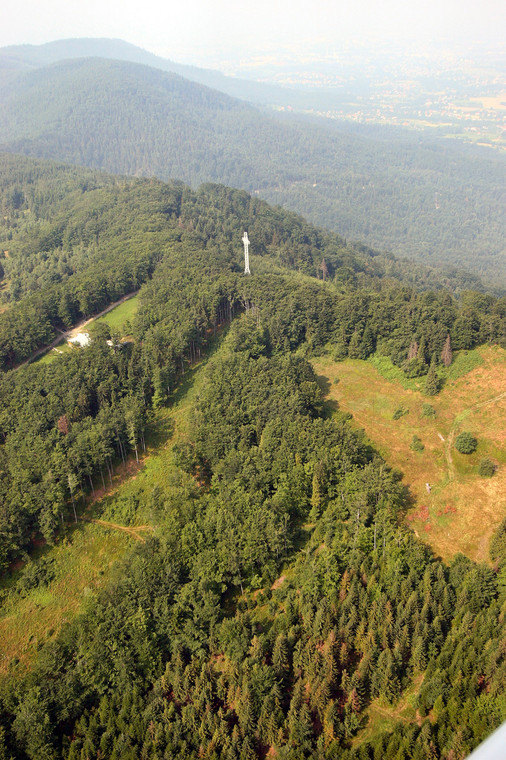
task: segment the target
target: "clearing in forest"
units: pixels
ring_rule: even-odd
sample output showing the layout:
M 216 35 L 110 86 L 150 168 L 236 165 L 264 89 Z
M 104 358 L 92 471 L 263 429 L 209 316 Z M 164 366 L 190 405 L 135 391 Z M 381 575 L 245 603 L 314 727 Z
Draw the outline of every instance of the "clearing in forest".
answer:
M 61 355 L 78 349 L 68 343 L 68 339 L 74 338 L 87 327 L 91 324 L 102 323 L 107 323 L 112 331 L 124 336 L 125 332 L 129 325 L 130 320 L 134 317 L 139 307 L 138 291 L 132 294 L 128 294 L 106 308 L 98 315 L 82 321 L 77 325 L 66 332 L 62 332 L 60 337 L 54 340 L 51 345 L 41 348 L 19 366 L 35 361 L 42 364 L 49 364 Z
M 8 673 L 17 674 L 24 673 L 40 646 L 54 637 L 65 623 L 71 619 L 79 612 L 86 597 L 97 591 L 114 563 L 125 551 L 129 544 L 128 536 L 119 531 L 111 531 L 93 523 L 79 524 L 67 532 L 67 536 L 52 547 L 43 546 L 33 555 L 32 563 L 39 567 L 43 561 L 50 569 L 50 580 L 46 583 L 42 582 L 32 588 L 15 588 L 13 581 L 18 580 L 21 574 L 17 571 L 9 583 L 4 578 L 2 592 L 3 597 L 0 618 L 0 679 Z
M 437 396 L 427 397 L 420 389 L 424 382 L 403 379 L 401 372 L 384 360 L 376 361 L 347 360 L 337 363 L 328 358 L 317 359 L 313 363 L 328 399 L 338 402 L 340 411 L 351 413 L 356 424 L 363 429 L 390 466 L 403 473 L 403 481 L 411 493 L 413 503 L 406 516 L 407 521 L 419 536 L 431 544 L 436 553 L 447 561 L 459 551 L 477 561 L 488 561 L 488 541 L 506 513 L 506 386 L 506 352 L 499 347 L 487 346 L 456 356 L 443 388 Z M 461 431 L 469 431 L 478 441 L 477 451 L 470 455 L 460 454 L 454 447 L 455 438 Z M 481 477 L 478 473 L 480 459 L 489 457 L 498 467 L 492 478 Z M 424 448 L 420 451 L 412 450 L 413 436 L 417 436 Z M 436 412 L 433 416 L 426 416 L 428 405 Z
M 206 357 L 185 373 L 171 399 L 171 406 L 154 412 L 146 434 L 147 452 L 138 466 L 133 455 L 125 463 L 116 466 L 112 486 L 104 490 L 96 478 L 95 493 L 88 496 L 86 508 L 77 525 L 70 524 L 54 546 L 41 545 L 31 554 L 35 572 L 43 563 L 50 566 L 50 578 L 31 588 L 21 591 L 19 582 L 23 574 L 22 565 L 9 576 L 4 576 L 0 583 L 0 680 L 7 674 L 15 675 L 23 673 L 28 669 L 39 647 L 56 636 L 64 624 L 80 612 L 87 597 L 99 591 L 109 580 L 113 566 L 137 542 L 144 543 L 155 531 L 164 514 L 157 511 L 152 500 L 153 488 L 158 485 L 169 496 L 172 482 L 180 484 L 183 478 L 193 479 L 178 468 L 174 460 L 173 445 L 187 438 L 191 410 L 208 358 L 223 343 L 221 334 L 210 341 L 211 345 Z

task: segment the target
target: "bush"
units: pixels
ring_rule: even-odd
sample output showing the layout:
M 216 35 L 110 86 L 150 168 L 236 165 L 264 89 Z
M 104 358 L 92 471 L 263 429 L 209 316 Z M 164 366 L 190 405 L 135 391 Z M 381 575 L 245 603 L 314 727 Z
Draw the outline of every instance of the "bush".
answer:
M 17 585 L 18 592 L 23 596 L 31 590 L 40 587 L 45 587 L 55 578 L 54 563 L 54 559 L 45 557 L 41 557 L 36 561 L 29 559 L 21 572 Z
M 436 411 L 433 406 L 427 403 L 422 404 L 421 415 L 423 417 L 433 417 L 436 415 Z
M 456 437 L 455 443 L 455 447 L 460 453 L 465 454 L 471 454 L 476 450 L 477 446 L 477 439 L 468 432 L 463 432 Z
M 406 377 L 411 378 L 415 378 L 420 377 L 427 374 L 428 369 L 426 363 L 422 360 L 415 358 L 406 360 L 402 365 L 402 368 Z
M 393 415 L 393 419 L 396 420 L 403 416 L 404 415 L 409 413 L 409 410 L 402 407 L 398 407 L 400 408 L 396 409 Z
M 420 452 L 424 451 L 424 446 L 421 440 L 418 436 L 414 435 L 413 436 L 413 438 L 410 447 L 413 451 Z
M 494 463 L 488 458 L 483 458 L 480 462 L 478 470 L 480 476 L 485 477 L 492 477 L 496 469 Z

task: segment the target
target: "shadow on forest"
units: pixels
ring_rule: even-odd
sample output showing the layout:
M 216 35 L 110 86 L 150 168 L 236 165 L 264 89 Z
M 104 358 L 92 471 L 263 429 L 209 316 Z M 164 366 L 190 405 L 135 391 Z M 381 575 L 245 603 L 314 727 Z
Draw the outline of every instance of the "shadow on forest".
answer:
M 328 419 L 334 414 L 339 411 L 339 404 L 337 400 L 330 398 L 331 386 L 332 385 L 329 379 L 324 375 L 316 375 L 316 381 L 322 393 L 323 401 L 323 409 L 322 407 L 323 416 Z
M 165 416 L 159 416 L 149 421 L 149 422 L 146 428 L 146 443 L 149 448 L 154 448 L 155 450 L 164 444 L 173 435 L 175 427 L 174 421 L 171 417 Z

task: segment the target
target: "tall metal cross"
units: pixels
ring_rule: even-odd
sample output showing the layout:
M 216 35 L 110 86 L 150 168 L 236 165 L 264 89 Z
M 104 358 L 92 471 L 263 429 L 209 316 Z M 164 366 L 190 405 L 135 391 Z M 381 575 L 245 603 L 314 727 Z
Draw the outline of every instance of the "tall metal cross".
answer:
M 249 266 L 249 247 L 250 241 L 249 241 L 247 232 L 244 233 L 242 240 L 244 247 L 245 268 L 244 271 L 245 274 L 251 274 Z

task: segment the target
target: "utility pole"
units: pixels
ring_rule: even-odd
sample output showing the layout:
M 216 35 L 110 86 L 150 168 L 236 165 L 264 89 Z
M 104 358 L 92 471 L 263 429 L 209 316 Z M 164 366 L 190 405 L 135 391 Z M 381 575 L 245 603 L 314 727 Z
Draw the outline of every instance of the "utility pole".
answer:
M 242 240 L 244 247 L 245 268 L 244 271 L 245 274 L 251 274 L 249 266 L 249 247 L 250 241 L 249 241 L 247 232 L 245 230 Z

